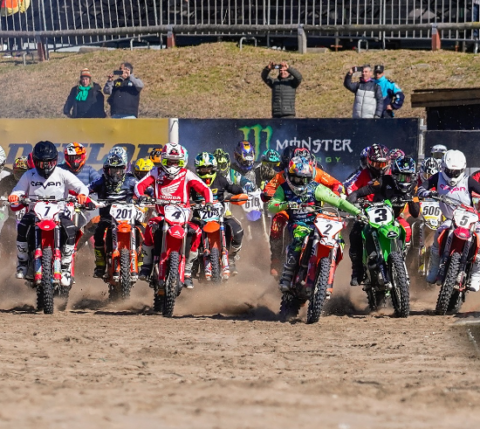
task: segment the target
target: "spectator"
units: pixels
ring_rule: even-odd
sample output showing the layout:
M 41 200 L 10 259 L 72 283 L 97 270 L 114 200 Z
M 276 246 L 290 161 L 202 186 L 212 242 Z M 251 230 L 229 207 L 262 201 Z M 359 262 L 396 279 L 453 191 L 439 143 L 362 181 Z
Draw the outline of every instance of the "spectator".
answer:
M 355 94 L 355 98 L 353 108 L 353 118 L 381 118 L 383 110 L 383 100 L 381 88 L 375 82 L 372 78 L 372 71 L 370 65 L 366 65 L 362 67 L 351 68 L 345 77 L 344 86 L 349 90 Z M 351 79 L 354 72 L 361 71 L 362 75 L 359 81 L 352 83 Z
M 261 74 L 262 79 L 272 90 L 272 118 L 291 118 L 295 117 L 295 106 L 296 88 L 301 84 L 302 76 L 299 71 L 289 66 L 286 62 L 281 62 L 278 66 L 271 62 L 263 70 Z M 278 77 L 274 78 L 268 76 L 272 69 L 279 69 Z
M 114 74 L 108 76 L 108 80 L 105 85 L 104 89 L 104 93 L 111 96 L 107 100 L 111 108 L 111 117 L 116 119 L 120 118 L 133 119 L 138 117 L 140 93 L 144 86 L 143 82 L 133 75 L 133 66 L 129 63 L 122 63 L 118 69 L 123 73 L 114 81 Z
M 394 118 L 394 110 L 398 110 L 402 107 L 405 97 L 404 93 L 402 91 L 396 84 L 396 83 L 389 80 L 384 76 L 384 65 L 374 65 L 374 73 L 375 77 L 374 81 L 379 85 L 382 91 L 383 101 L 383 109 L 382 118 Z
M 88 68 L 81 69 L 79 84 L 72 88 L 63 109 L 65 115 L 72 118 L 105 118 L 106 116 L 104 108 L 104 96 L 101 91 L 101 87 L 96 83 L 92 82 L 92 77 Z

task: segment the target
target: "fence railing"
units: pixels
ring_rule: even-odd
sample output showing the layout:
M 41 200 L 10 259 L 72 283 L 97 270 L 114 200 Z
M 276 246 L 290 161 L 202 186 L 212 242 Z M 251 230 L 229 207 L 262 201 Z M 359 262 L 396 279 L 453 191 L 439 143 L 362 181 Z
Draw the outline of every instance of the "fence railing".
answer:
M 35 42 L 32 35 L 42 31 L 49 35 L 48 42 L 60 46 L 113 42 L 140 34 L 153 34 L 149 29 L 155 28 L 163 31 L 167 26 L 174 26 L 176 34 L 230 34 L 242 36 L 246 33 L 264 32 L 295 36 L 298 25 L 303 25 L 308 34 L 351 38 L 410 39 L 429 39 L 431 35 L 431 24 L 466 24 L 479 21 L 478 5 L 474 4 L 474 0 L 398 0 L 394 1 L 380 0 L 30 0 L 29 6 L 25 12 L 0 17 L 0 31 L 5 43 L 19 45 Z M 442 39 L 459 40 L 473 40 L 476 34 L 473 30 L 460 26 L 456 29 L 443 30 Z M 359 30 L 358 26 L 369 26 L 367 30 Z M 8 12 L 5 8 L 0 11 L 3 16 Z M 102 34 L 102 29 L 111 31 Z M 249 30 L 240 31 L 242 27 Z

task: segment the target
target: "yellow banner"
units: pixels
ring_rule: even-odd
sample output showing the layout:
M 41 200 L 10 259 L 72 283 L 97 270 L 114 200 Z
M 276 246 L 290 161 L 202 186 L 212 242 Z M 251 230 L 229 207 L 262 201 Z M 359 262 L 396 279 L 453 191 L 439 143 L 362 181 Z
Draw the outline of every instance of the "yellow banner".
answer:
M 130 161 L 147 156 L 153 148 L 162 146 L 169 141 L 169 130 L 168 119 L 0 119 L 0 144 L 7 153 L 7 167 L 11 167 L 16 157 L 29 155 L 37 141 L 48 140 L 56 144 L 59 151 L 59 162 L 63 161 L 63 148 L 69 143 L 76 141 L 87 147 L 87 163 L 98 169 L 103 165 L 104 157 L 113 146 L 121 146 L 126 149 Z

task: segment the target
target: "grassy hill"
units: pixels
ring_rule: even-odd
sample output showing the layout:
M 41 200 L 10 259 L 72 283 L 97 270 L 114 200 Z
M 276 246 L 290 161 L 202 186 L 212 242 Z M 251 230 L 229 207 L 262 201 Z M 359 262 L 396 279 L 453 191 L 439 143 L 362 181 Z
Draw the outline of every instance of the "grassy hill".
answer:
M 270 61 L 278 62 L 286 60 L 303 74 L 304 79 L 297 93 L 297 117 L 350 117 L 354 96 L 343 87 L 344 75 L 352 65 L 385 63 L 387 76 L 398 83 L 406 95 L 405 107 L 397 113 L 398 117 L 424 117 L 424 109 L 411 109 L 410 95 L 414 89 L 426 88 L 478 87 L 477 79 L 480 72 L 480 56 L 449 51 L 438 52 L 401 50 L 389 51 L 374 50 L 359 54 L 354 51 L 300 55 L 296 53 L 276 51 L 264 48 L 245 47 L 241 52 L 234 43 L 216 43 L 170 50 L 100 51 L 76 54 L 54 53 L 48 62 L 23 65 L 21 59 L 1 59 L 0 64 L 1 99 L 0 118 L 62 118 L 63 105 L 71 87 L 76 84 L 81 68 L 89 67 L 95 80 L 103 87 L 107 75 L 123 61 L 132 62 L 136 75 L 146 83 L 141 96 L 140 117 L 184 117 L 207 118 L 249 117 L 253 118 L 270 117 L 270 89 L 260 80 L 261 69 Z

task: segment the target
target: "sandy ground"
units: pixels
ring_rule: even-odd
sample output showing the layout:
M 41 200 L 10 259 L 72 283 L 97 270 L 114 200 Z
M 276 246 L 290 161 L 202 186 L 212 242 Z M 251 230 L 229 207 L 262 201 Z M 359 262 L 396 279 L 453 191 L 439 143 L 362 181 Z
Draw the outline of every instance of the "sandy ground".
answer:
M 114 308 L 106 303 L 106 284 L 88 277 L 93 267 L 92 255 L 80 254 L 79 275 L 66 311 L 49 316 L 33 313 L 34 293 L 12 277 L 14 261 L 3 254 L 3 282 L 0 316 L 0 427 L 45 428 L 125 428 L 135 426 L 145 428 L 218 428 L 313 427 L 347 429 L 362 428 L 480 428 L 480 330 L 468 323 L 480 317 L 480 296 L 469 295 L 460 315 L 443 317 L 432 315 L 437 293 L 423 291 L 421 286 L 412 287 L 412 315 L 407 319 L 394 319 L 390 307 L 370 316 L 366 311 L 366 298 L 361 289 L 347 286 L 350 266 L 347 260 L 340 265 L 333 297 L 319 323 L 313 326 L 304 324 L 305 314 L 293 323 L 282 324 L 276 320 L 280 296 L 273 281 L 265 275 L 264 249 L 258 249 L 258 253 L 239 261 L 240 276 L 225 286 L 199 285 L 192 291 L 185 290 L 179 298 L 174 318 L 168 319 L 151 313 L 152 291 L 144 284 L 136 284 L 131 301 Z

